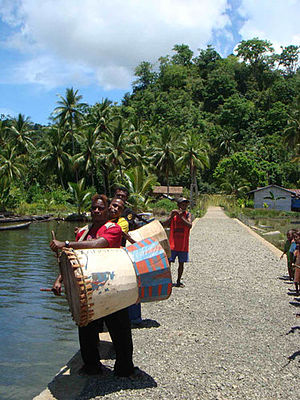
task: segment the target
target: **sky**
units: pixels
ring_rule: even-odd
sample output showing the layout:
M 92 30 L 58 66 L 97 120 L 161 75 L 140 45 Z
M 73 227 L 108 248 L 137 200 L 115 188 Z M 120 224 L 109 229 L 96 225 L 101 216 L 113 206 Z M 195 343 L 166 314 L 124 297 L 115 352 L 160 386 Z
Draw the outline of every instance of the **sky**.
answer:
M 131 91 L 135 68 L 144 60 L 156 64 L 159 57 L 173 54 L 172 48 L 177 44 L 188 44 L 196 57 L 200 49 L 204 49 L 210 44 L 224 57 L 232 53 L 239 42 L 257 37 L 271 42 L 276 51 L 280 53 L 280 46 L 300 45 L 300 0 L 84 0 L 0 0 L 0 114 L 17 116 L 19 112 L 37 123 L 46 124 L 51 113 L 57 105 L 58 95 L 64 96 L 66 88 L 74 87 L 83 97 L 82 101 L 92 105 L 106 97 L 115 102 L 120 102 L 126 92 Z

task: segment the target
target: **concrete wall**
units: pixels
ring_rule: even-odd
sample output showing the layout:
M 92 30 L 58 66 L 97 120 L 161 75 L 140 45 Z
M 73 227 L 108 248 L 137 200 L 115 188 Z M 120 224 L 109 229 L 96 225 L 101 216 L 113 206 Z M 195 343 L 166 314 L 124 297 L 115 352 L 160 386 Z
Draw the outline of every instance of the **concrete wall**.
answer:
M 263 204 L 265 203 L 269 205 L 269 209 L 274 209 L 287 211 L 291 211 L 291 193 L 288 192 L 279 188 L 273 187 L 268 187 L 270 188 L 262 189 L 254 193 L 254 208 L 263 208 Z M 284 199 L 279 199 L 275 201 L 275 202 L 269 199 L 265 199 L 264 197 L 270 197 L 270 191 L 274 194 L 275 198 L 275 199 L 279 197 L 284 197 Z

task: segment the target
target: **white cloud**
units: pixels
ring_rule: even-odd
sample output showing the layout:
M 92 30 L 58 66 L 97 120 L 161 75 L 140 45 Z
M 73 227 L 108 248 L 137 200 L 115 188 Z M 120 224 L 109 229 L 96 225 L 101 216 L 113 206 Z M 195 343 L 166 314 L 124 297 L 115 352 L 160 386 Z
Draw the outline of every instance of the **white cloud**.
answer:
M 189 45 L 196 52 L 197 48 L 205 48 L 206 44 L 211 43 L 213 31 L 217 29 L 224 29 L 229 22 L 226 14 L 227 0 L 85 0 L 20 0 L 16 2 L 0 0 L 0 14 L 5 22 L 18 29 L 6 40 L 5 45 L 22 52 L 27 61 L 16 69 L 11 79 L 18 79 L 31 83 L 38 83 L 50 87 L 61 84 L 74 83 L 95 80 L 104 88 L 128 88 L 132 77 L 134 68 L 143 60 L 154 62 L 161 56 L 170 53 L 174 45 L 184 43 Z
M 300 45 L 300 34 L 299 21 L 300 1 L 298 0 L 242 0 L 241 2 L 240 13 L 246 20 L 240 31 L 240 33 L 245 40 L 257 37 L 268 40 L 272 43 L 276 51 L 280 51 L 280 45 L 284 46 L 293 44 L 296 45 Z

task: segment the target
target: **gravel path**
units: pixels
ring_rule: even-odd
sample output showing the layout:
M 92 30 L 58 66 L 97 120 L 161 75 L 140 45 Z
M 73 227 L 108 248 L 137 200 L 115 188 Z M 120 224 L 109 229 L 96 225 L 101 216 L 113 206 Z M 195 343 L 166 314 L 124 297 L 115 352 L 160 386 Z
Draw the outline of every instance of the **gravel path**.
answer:
M 149 328 L 134 329 L 134 360 L 143 372 L 141 377 L 133 381 L 112 378 L 111 368 L 114 360 L 105 361 L 108 368 L 102 378 L 91 378 L 86 381 L 83 389 L 77 399 L 105 398 L 110 399 L 202 399 L 206 400 L 253 399 L 284 399 L 295 400 L 300 398 L 299 378 L 300 372 L 300 345 L 299 341 L 300 325 L 296 314 L 299 310 L 300 300 L 292 295 L 293 286 L 282 277 L 286 275 L 285 260 L 279 261 L 277 256 L 261 241 L 235 220 L 230 219 L 218 208 L 210 208 L 205 217 L 200 219 L 191 232 L 190 255 L 191 261 L 186 267 L 183 276 L 186 288 L 174 288 L 170 300 L 142 305 L 143 318 L 151 319 Z M 177 265 L 172 267 L 176 280 Z

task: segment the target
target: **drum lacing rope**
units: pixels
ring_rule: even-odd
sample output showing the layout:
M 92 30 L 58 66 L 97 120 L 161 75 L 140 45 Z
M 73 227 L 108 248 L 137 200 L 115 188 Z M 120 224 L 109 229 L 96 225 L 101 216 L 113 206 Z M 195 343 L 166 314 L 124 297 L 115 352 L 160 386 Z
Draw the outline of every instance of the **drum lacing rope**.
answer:
M 80 260 L 79 259 L 77 255 L 74 250 L 75 249 L 72 249 L 75 257 L 79 266 L 79 268 L 81 273 L 84 289 L 84 293 L 83 293 L 85 296 L 86 305 L 88 305 L 88 291 L 87 289 L 85 280 L 83 271 Z M 89 318 L 88 313 L 87 311 L 87 318 Z

